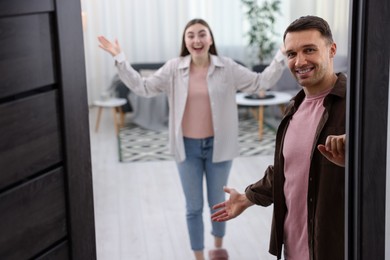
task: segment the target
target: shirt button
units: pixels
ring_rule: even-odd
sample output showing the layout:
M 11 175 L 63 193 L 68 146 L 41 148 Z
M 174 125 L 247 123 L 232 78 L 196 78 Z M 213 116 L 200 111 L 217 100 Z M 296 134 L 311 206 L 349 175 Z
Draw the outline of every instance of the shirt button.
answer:
M 312 177 L 310 177 L 309 180 L 312 181 Z
M 309 201 L 312 202 L 312 198 L 310 198 Z

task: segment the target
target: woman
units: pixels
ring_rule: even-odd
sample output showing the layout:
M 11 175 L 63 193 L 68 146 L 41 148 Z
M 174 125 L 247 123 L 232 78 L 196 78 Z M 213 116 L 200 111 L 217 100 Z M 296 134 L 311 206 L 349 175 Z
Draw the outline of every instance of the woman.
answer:
M 203 175 L 206 179 L 207 195 L 210 210 L 213 214 L 212 206 L 226 199 L 222 186 L 227 185 L 228 178 L 232 163 L 232 159 L 239 154 L 238 139 L 238 114 L 235 95 L 238 90 L 250 93 L 257 93 L 272 86 L 279 78 L 283 70 L 284 64 L 284 55 L 279 51 L 270 66 L 261 74 L 253 72 L 235 62 L 229 58 L 218 56 L 212 32 L 207 22 L 201 19 L 193 19 L 187 23 L 183 33 L 180 57 L 170 60 L 150 77 L 142 78 L 130 65 L 126 59 L 117 41 L 111 42 L 102 36 L 98 37 L 102 49 L 108 52 L 114 57 L 120 78 L 132 91 L 141 96 L 152 96 L 162 93 L 167 94 L 170 108 L 169 121 L 170 150 L 174 155 L 179 173 L 186 201 L 186 213 L 188 230 L 192 249 L 197 260 L 204 259 L 204 230 L 202 213 L 203 207 Z M 228 259 L 228 252 L 221 247 L 225 233 L 225 223 L 212 222 L 212 232 L 215 249 L 209 251 L 210 259 Z

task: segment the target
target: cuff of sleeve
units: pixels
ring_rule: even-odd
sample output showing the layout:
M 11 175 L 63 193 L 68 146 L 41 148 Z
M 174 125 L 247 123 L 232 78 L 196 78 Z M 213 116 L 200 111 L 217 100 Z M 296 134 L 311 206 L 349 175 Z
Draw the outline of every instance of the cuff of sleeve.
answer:
M 251 185 L 250 185 L 246 187 L 245 190 L 245 194 L 249 201 L 250 201 L 255 204 L 254 198 L 254 194 L 253 193 L 250 189 Z
M 279 48 L 274 58 L 277 62 L 281 62 L 284 61 L 285 57 L 285 56 Z
M 124 52 L 120 52 L 118 55 L 114 56 L 114 60 L 119 63 L 124 62 L 126 60 L 126 56 L 125 56 Z
M 252 186 L 255 184 L 252 184 L 245 188 L 245 195 L 250 202 L 254 204 L 264 206 L 268 206 L 272 204 L 273 203 L 272 198 L 272 194 L 268 194 L 268 195 L 260 193 L 255 192 L 252 190 Z

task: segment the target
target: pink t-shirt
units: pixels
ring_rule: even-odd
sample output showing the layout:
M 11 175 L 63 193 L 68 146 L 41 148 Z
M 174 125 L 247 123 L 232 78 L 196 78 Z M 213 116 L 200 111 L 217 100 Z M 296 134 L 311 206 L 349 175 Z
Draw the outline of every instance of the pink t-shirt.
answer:
M 324 111 L 323 100 L 330 90 L 315 96 L 307 96 L 291 120 L 286 133 L 283 149 L 283 155 L 285 159 L 284 169 L 285 177 L 284 191 L 287 208 L 287 212 L 284 224 L 284 254 L 286 259 L 291 260 L 309 260 L 308 230 L 307 232 L 307 197 L 309 172 L 311 156 L 311 152 L 316 131 L 319 121 Z
M 187 100 L 182 122 L 183 136 L 191 138 L 205 138 L 209 137 L 214 136 L 210 99 L 208 90 L 207 77 L 208 68 L 199 69 L 195 70 L 191 67 L 190 72 L 188 93 Z

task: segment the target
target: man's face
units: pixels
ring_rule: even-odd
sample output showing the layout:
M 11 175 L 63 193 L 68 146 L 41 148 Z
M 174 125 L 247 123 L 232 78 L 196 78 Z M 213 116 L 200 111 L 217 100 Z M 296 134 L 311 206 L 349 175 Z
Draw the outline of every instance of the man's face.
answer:
M 320 91 L 330 87 L 329 85 L 333 82 L 328 82 L 334 74 L 333 69 L 333 58 L 336 52 L 336 47 L 335 43 L 330 44 L 324 37 L 322 37 L 319 31 L 312 29 L 309 30 L 287 33 L 284 41 L 288 63 L 288 66 L 291 72 L 301 86 L 305 87 L 309 90 L 316 90 Z

